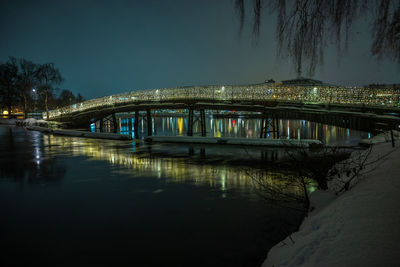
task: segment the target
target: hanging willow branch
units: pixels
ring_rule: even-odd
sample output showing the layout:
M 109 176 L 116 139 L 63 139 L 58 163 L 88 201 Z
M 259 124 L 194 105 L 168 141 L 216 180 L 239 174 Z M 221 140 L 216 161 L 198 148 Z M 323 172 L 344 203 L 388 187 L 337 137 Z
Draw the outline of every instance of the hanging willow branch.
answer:
M 323 63 L 324 49 L 329 41 L 333 41 L 340 52 L 342 44 L 347 48 L 351 28 L 356 20 L 362 16 L 372 19 L 372 32 L 373 41 L 371 49 L 371 54 L 380 58 L 385 55 L 400 64 L 400 0 L 262 0 L 253 0 L 253 37 L 257 39 L 260 33 L 262 7 L 266 6 L 277 15 L 277 22 L 276 37 L 278 41 L 278 55 L 290 58 L 299 76 L 306 71 L 311 77 L 314 73 L 316 66 Z M 240 31 L 243 27 L 245 12 L 245 0 L 235 0 L 235 5 L 240 18 Z

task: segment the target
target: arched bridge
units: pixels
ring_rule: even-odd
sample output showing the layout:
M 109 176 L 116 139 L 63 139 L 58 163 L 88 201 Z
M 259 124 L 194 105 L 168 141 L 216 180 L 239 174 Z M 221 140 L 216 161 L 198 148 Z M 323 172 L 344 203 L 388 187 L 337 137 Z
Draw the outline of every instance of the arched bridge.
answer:
M 90 121 L 101 120 L 108 116 L 112 115 L 116 126 L 115 113 L 126 112 L 135 112 L 135 117 L 139 115 L 139 111 L 147 110 L 147 121 L 151 120 L 151 111 L 161 109 L 184 109 L 188 111 L 188 135 L 192 135 L 193 119 L 193 110 L 199 110 L 202 128 L 202 135 L 205 135 L 204 110 L 230 110 L 256 112 L 263 118 L 275 118 L 302 119 L 330 124 L 344 127 L 370 131 L 377 128 L 397 129 L 399 123 L 400 105 L 400 89 L 391 87 L 370 88 L 358 87 L 348 87 L 325 85 L 313 85 L 305 86 L 262 83 L 258 84 L 235 86 L 230 85 L 214 86 L 192 86 L 136 91 L 93 99 L 80 103 L 50 111 L 48 120 L 72 122 L 76 125 L 84 125 L 88 126 Z M 45 119 L 48 115 L 43 113 Z

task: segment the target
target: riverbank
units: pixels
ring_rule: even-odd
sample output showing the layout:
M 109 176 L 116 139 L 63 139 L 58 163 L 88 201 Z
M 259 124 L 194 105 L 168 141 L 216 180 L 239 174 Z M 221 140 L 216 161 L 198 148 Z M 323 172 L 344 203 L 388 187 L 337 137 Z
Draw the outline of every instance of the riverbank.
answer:
M 146 142 L 178 143 L 203 144 L 216 144 L 233 145 L 256 146 L 280 147 L 313 148 L 322 147 L 323 143 L 319 140 L 309 139 L 265 139 L 261 138 L 257 139 L 253 138 L 223 137 L 211 137 L 189 136 L 150 136 L 145 139 Z
M 49 128 L 53 128 L 59 126 L 57 125 L 61 125 L 61 123 L 55 122 L 50 122 L 45 120 L 32 118 L 24 119 L 13 119 L 15 118 L 10 119 L 6 118 L 8 119 L 1 118 L 0 120 L 0 124 L 8 125 L 25 126 L 36 126 Z
M 330 192 L 317 191 L 311 194 L 311 200 L 314 210 L 305 218 L 298 231 L 294 233 L 273 247 L 269 252 L 267 258 L 262 266 L 266 267 L 291 266 L 397 266 L 400 261 L 400 227 L 400 164 L 400 145 L 397 140 L 396 147 L 392 148 L 391 143 L 382 143 L 374 145 L 365 168 L 361 172 L 358 183 L 350 190 L 338 195 L 334 194 L 335 189 L 333 180 Z
M 26 128 L 29 130 L 39 131 L 44 133 L 57 135 L 75 137 L 79 137 L 94 138 L 98 139 L 119 140 L 132 140 L 132 136 L 126 135 L 115 133 L 103 133 L 93 132 L 81 131 L 73 130 L 57 129 L 59 130 L 53 129 L 55 130 L 44 127 L 36 126 L 27 126 Z
M 115 133 L 103 133 L 83 131 L 61 129 L 57 129 L 58 124 L 53 122 L 49 122 L 44 120 L 28 119 L 21 120 L 9 119 L 6 120 L 4 119 L 0 121 L 0 124 L 21 126 L 26 127 L 26 129 L 33 131 L 38 131 L 46 134 L 50 134 L 66 136 L 77 137 L 94 138 L 98 139 L 119 140 L 132 140 L 132 136 Z

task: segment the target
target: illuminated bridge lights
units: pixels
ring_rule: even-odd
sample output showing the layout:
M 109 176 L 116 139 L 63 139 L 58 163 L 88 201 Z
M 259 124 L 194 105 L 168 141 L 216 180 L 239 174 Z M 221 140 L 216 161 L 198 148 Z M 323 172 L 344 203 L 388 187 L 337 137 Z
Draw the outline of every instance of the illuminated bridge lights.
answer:
M 284 101 L 302 103 L 350 104 L 395 107 L 400 107 L 400 89 L 387 87 L 381 88 L 350 87 L 321 85 L 316 87 L 312 86 L 286 85 L 254 84 L 253 85 L 231 86 L 233 85 L 215 86 L 196 86 L 135 91 L 93 99 L 80 103 L 50 111 L 49 114 L 51 120 L 60 116 L 93 108 L 110 106 L 124 104 L 133 104 L 141 102 L 146 102 L 171 101 L 191 99 L 199 101 L 205 100 L 236 101 Z M 42 115 L 46 120 L 46 113 Z

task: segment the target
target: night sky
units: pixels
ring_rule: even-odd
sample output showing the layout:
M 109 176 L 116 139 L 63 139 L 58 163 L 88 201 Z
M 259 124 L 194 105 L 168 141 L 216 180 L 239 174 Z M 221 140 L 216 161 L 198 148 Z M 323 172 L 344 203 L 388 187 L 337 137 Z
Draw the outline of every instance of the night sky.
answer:
M 297 77 L 289 61 L 276 58 L 275 25 L 275 16 L 264 12 L 261 36 L 257 46 L 251 40 L 251 25 L 248 19 L 241 39 L 238 35 L 239 22 L 234 7 L 234 0 L 143 0 L 139 1 L 117 0 L 110 1 L 78 0 L 63 1 L 47 0 L 0 0 L 0 61 L 4 62 L 9 56 L 22 57 L 38 63 L 54 62 L 66 80 L 60 88 L 82 93 L 87 98 L 97 97 L 134 90 L 192 85 L 259 83 L 270 78 L 280 81 Z M 371 83 L 400 83 L 400 67 L 385 58 L 378 63 L 370 54 L 371 39 L 367 20 L 361 20 L 353 30 L 348 51 L 339 60 L 336 48 L 332 47 L 326 50 L 325 64 L 316 74 L 314 78 L 335 84 L 350 85 L 363 85 Z

